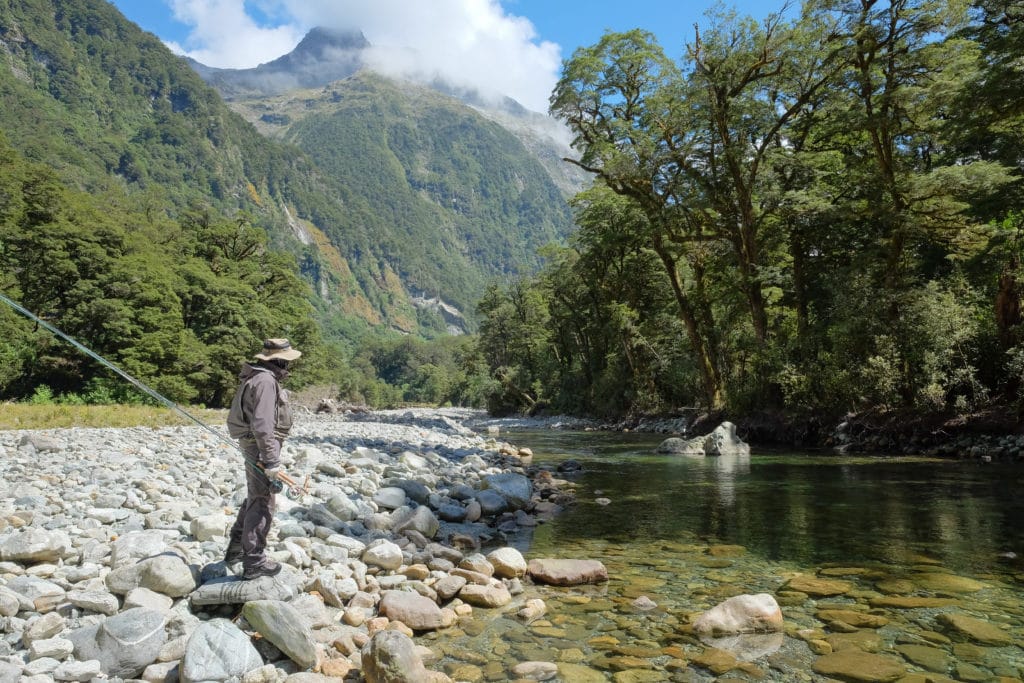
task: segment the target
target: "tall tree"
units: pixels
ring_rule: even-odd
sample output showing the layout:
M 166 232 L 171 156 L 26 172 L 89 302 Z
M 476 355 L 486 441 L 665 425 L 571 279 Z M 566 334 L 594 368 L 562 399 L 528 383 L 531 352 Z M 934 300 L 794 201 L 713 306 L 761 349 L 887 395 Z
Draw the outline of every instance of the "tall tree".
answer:
M 685 132 L 676 128 L 683 84 L 681 71 L 667 58 L 650 33 L 638 30 L 623 33 L 607 33 L 595 46 L 578 49 L 565 66 L 551 99 L 551 112 L 568 123 L 575 134 L 574 146 L 582 152 L 580 160 L 569 160 L 599 177 L 610 189 L 633 200 L 649 220 L 649 243 L 661 260 L 672 286 L 679 316 L 685 326 L 687 338 L 701 376 L 704 399 L 709 407 L 720 408 L 725 403 L 725 390 L 710 304 L 705 297 L 704 270 L 699 250 L 688 247 L 710 239 L 706 207 L 691 201 L 686 184 L 679 182 L 685 170 L 679 163 L 679 149 L 690 144 Z
M 819 16 L 808 16 L 795 23 L 785 23 L 780 12 L 759 23 L 732 15 L 719 16 L 710 31 L 697 34 L 687 50 L 690 71 L 684 96 L 689 105 L 678 110 L 685 117 L 675 122 L 677 131 L 692 131 L 693 143 L 677 161 L 685 170 L 684 181 L 695 185 L 689 196 L 703 200 L 712 219 L 713 230 L 730 244 L 739 273 L 738 281 L 746 298 L 756 342 L 763 345 L 770 333 L 765 294 L 768 241 L 778 241 L 779 236 L 766 236 L 772 218 L 777 214 L 784 186 L 773 164 L 793 146 L 791 126 L 818 103 L 819 97 L 838 71 L 838 58 L 827 41 L 834 28 Z

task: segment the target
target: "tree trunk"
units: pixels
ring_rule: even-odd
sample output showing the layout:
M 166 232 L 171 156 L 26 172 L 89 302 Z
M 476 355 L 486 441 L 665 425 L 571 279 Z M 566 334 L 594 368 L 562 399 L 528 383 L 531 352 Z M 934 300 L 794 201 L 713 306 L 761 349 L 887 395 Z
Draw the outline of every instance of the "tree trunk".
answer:
M 687 335 L 699 369 L 705 400 L 710 410 L 717 410 L 725 406 L 725 393 L 719 368 L 708 337 L 702 334 L 694 305 L 683 290 L 678 275 L 675 259 L 667 251 L 658 239 L 653 247 L 665 266 L 677 304 L 681 318 L 687 331 Z

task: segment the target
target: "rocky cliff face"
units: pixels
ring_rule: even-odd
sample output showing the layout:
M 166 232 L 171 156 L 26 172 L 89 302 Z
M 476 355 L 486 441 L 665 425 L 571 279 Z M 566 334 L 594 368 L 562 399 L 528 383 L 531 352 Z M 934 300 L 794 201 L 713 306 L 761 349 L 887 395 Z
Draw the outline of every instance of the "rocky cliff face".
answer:
M 306 35 L 293 51 L 274 60 L 250 69 L 221 69 L 206 66 L 188 58 L 189 65 L 228 101 L 241 97 L 256 97 L 277 95 L 294 89 L 317 87 L 349 77 L 364 66 L 363 52 L 371 45 L 361 32 L 341 31 L 324 28 L 315 28 Z

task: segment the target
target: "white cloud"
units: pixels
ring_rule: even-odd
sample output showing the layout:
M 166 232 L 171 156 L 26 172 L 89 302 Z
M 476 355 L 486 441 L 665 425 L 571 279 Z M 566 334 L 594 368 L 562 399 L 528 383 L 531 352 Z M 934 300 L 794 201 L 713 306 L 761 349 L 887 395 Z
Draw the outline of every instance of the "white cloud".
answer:
M 245 0 L 170 0 L 177 19 L 195 28 L 183 46 L 170 46 L 210 66 L 240 68 L 256 66 L 289 52 L 309 29 L 317 26 L 361 30 L 375 47 L 370 56 L 375 68 L 386 73 L 429 80 L 440 77 L 456 85 L 475 88 L 483 94 L 505 94 L 536 111 L 546 111 L 548 97 L 557 79 L 561 63 L 559 45 L 540 40 L 528 19 L 508 14 L 496 0 L 264 0 L 259 3 L 260 15 L 278 17 L 269 25 L 261 25 L 247 9 Z
M 290 51 L 304 35 L 302 28 L 294 23 L 284 23 L 274 26 L 261 26 L 247 13 L 244 0 L 168 0 L 176 20 L 193 27 L 184 44 L 168 43 L 169 48 L 180 54 L 184 54 L 206 65 L 222 68 L 248 68 L 269 61 Z

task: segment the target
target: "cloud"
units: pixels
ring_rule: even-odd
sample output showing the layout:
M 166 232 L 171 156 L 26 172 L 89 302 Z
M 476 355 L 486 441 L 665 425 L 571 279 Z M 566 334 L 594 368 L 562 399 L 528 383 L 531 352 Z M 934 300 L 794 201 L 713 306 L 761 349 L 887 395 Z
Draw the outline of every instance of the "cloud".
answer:
M 169 42 L 168 46 L 177 53 L 186 55 L 206 65 L 222 68 L 249 68 L 271 60 L 290 51 L 301 39 L 305 32 L 301 27 L 293 22 L 284 22 L 274 25 L 262 25 L 247 12 L 244 0 L 169 0 L 175 19 L 193 28 L 183 44 Z
M 506 94 L 533 111 L 546 111 L 549 95 L 557 79 L 561 63 L 560 47 L 552 42 L 540 40 L 530 20 L 507 13 L 497 0 L 431 0 L 427 2 L 404 0 L 264 0 L 247 3 L 243 0 L 170 0 L 177 19 L 194 28 L 183 45 L 170 47 L 207 65 L 225 68 L 245 68 L 268 62 L 290 51 L 307 31 L 315 26 L 362 31 L 375 47 L 369 56 L 374 68 L 385 73 L 428 81 L 439 78 L 457 86 L 475 88 L 483 94 Z

